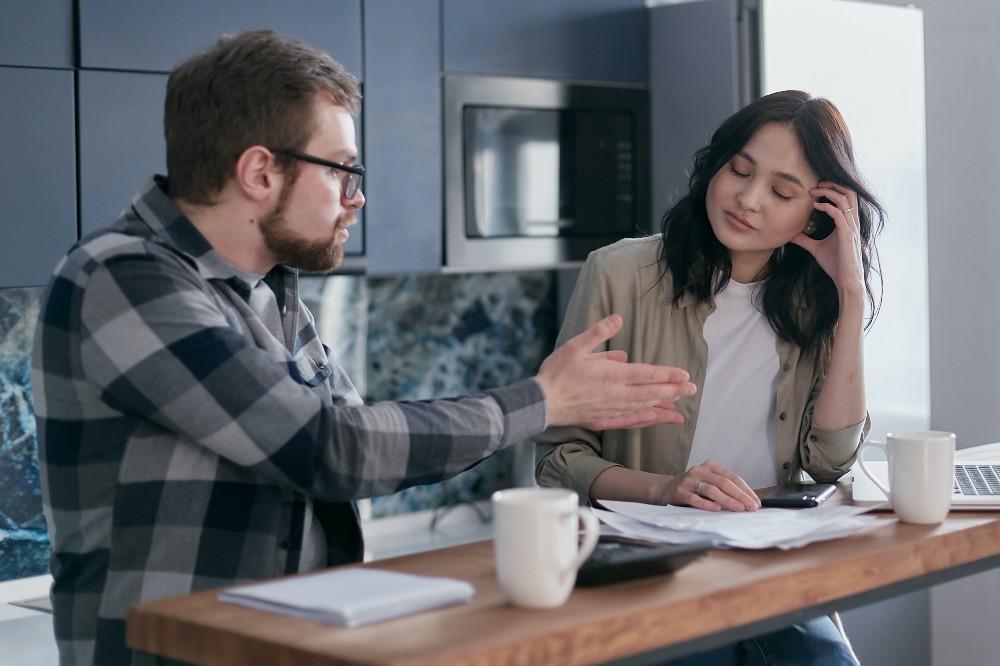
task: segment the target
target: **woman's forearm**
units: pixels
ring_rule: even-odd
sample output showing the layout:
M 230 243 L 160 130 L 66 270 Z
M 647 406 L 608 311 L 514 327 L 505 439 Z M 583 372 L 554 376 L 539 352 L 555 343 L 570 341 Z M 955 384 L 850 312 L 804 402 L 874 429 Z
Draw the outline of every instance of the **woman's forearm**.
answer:
M 813 422 L 824 429 L 837 430 L 857 424 L 865 418 L 866 408 L 863 356 L 864 299 L 861 294 L 850 295 L 840 294 L 843 305 L 834 336 L 830 359 L 822 389 L 814 407 Z

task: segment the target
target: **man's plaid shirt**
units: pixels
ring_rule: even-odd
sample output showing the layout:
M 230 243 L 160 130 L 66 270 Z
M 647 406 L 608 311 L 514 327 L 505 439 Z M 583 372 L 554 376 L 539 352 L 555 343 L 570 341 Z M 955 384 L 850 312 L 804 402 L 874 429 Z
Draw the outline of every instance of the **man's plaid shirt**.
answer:
M 248 305 L 251 288 L 245 275 L 222 259 L 164 192 L 164 180 L 152 179 L 113 225 L 80 241 L 56 268 L 43 303 L 34 344 L 33 377 L 44 506 L 53 547 L 52 559 L 54 623 L 62 664 L 120 664 L 145 660 L 124 647 L 124 625 L 127 609 L 140 601 L 291 573 L 298 569 L 306 517 L 312 513 L 323 527 L 328 564 L 357 560 L 361 553 L 361 534 L 352 499 L 393 493 L 406 486 L 436 482 L 469 468 L 481 459 L 545 428 L 546 410 L 540 387 L 533 379 L 467 398 L 363 406 L 352 384 L 317 336 L 312 316 L 297 295 L 297 273 L 279 266 L 264 278 L 277 300 L 282 330 L 272 332 Z

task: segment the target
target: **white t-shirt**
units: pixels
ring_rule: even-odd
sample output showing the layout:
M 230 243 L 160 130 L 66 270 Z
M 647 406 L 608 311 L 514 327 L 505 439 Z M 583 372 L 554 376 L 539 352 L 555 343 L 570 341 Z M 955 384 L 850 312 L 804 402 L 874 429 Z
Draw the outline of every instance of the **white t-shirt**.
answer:
M 708 360 L 698 420 L 688 467 L 712 459 L 743 478 L 752 489 L 776 485 L 776 388 L 780 364 L 776 346 L 776 337 L 765 316 L 753 303 L 754 284 L 743 284 L 730 280 L 725 289 L 715 297 L 716 308 L 706 320 L 703 333 L 708 346 Z

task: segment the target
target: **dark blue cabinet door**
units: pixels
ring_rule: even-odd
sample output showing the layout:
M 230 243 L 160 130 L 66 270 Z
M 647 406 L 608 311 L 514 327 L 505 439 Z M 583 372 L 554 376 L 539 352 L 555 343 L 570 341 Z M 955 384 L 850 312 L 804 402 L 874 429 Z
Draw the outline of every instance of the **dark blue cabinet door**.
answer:
M 166 174 L 165 145 L 163 134 L 163 107 L 168 75 L 91 70 L 80 70 L 79 75 L 79 119 L 80 209 L 81 229 L 84 234 L 110 224 L 130 202 L 132 197 L 152 174 Z M 358 223 L 345 247 L 347 254 L 357 255 L 361 252 L 363 232 L 363 216 L 359 214 Z
M 448 71 L 549 78 L 647 83 L 647 26 L 644 0 L 468 0 L 443 0 L 444 52 L 444 69 Z
M 4 0 L 0 5 L 0 65 L 14 65 L 40 67 L 69 68 L 73 66 L 73 0 Z
M 740 2 L 736 0 L 701 0 L 697 2 L 662 5 L 650 10 L 651 51 L 650 82 L 652 169 L 653 189 L 651 231 L 659 230 L 659 216 L 688 191 L 689 179 L 695 151 L 702 147 L 723 120 L 742 106 L 739 94 L 741 88 L 736 33 Z M 697 67 L 687 66 L 693 56 L 697 53 Z
M 0 154 L 5 156 L 0 162 L 0 287 L 45 285 L 55 264 L 77 238 L 77 221 L 73 75 L 71 71 L 0 67 Z
M 79 124 L 80 204 L 81 231 L 85 234 L 113 222 L 146 180 L 155 173 L 165 174 L 165 147 L 162 128 L 163 106 L 167 75 L 82 70 L 78 75 Z
M 360 79 L 362 73 L 360 0 L 288 0 L 281 2 L 266 0 L 241 0 L 237 2 L 218 2 L 199 0 L 171 0 L 167 3 L 144 0 L 79 0 L 80 50 L 80 67 L 167 72 L 187 57 L 212 45 L 220 35 L 250 29 L 270 29 L 297 37 L 310 45 L 327 51 Z
M 365 135 L 366 193 L 367 271 L 371 274 L 437 271 L 442 264 L 442 198 L 439 0 L 365 0 L 365 57 L 366 67 L 364 113 L 366 127 L 375 129 Z

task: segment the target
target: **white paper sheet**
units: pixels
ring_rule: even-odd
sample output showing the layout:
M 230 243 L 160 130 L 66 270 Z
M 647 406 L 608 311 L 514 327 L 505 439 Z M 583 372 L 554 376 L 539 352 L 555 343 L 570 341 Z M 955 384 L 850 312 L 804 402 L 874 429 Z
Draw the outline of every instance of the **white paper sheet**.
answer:
M 228 588 L 218 595 L 220 600 L 260 609 L 348 627 L 353 627 L 436 608 L 470 601 L 474 593 L 472 585 L 465 581 L 449 578 L 422 576 L 369 568 L 349 567 L 313 575 L 299 576 L 247 586 Z
M 814 508 L 793 510 L 787 509 L 762 508 L 754 512 L 711 512 L 688 507 L 662 506 L 630 502 L 601 501 L 608 510 L 592 509 L 600 520 L 604 531 L 643 540 L 668 543 L 688 543 L 709 541 L 718 547 L 753 549 L 775 548 L 790 549 L 818 541 L 842 537 L 872 526 L 881 520 L 877 517 L 864 515 L 870 508 L 844 505 L 823 505 Z

